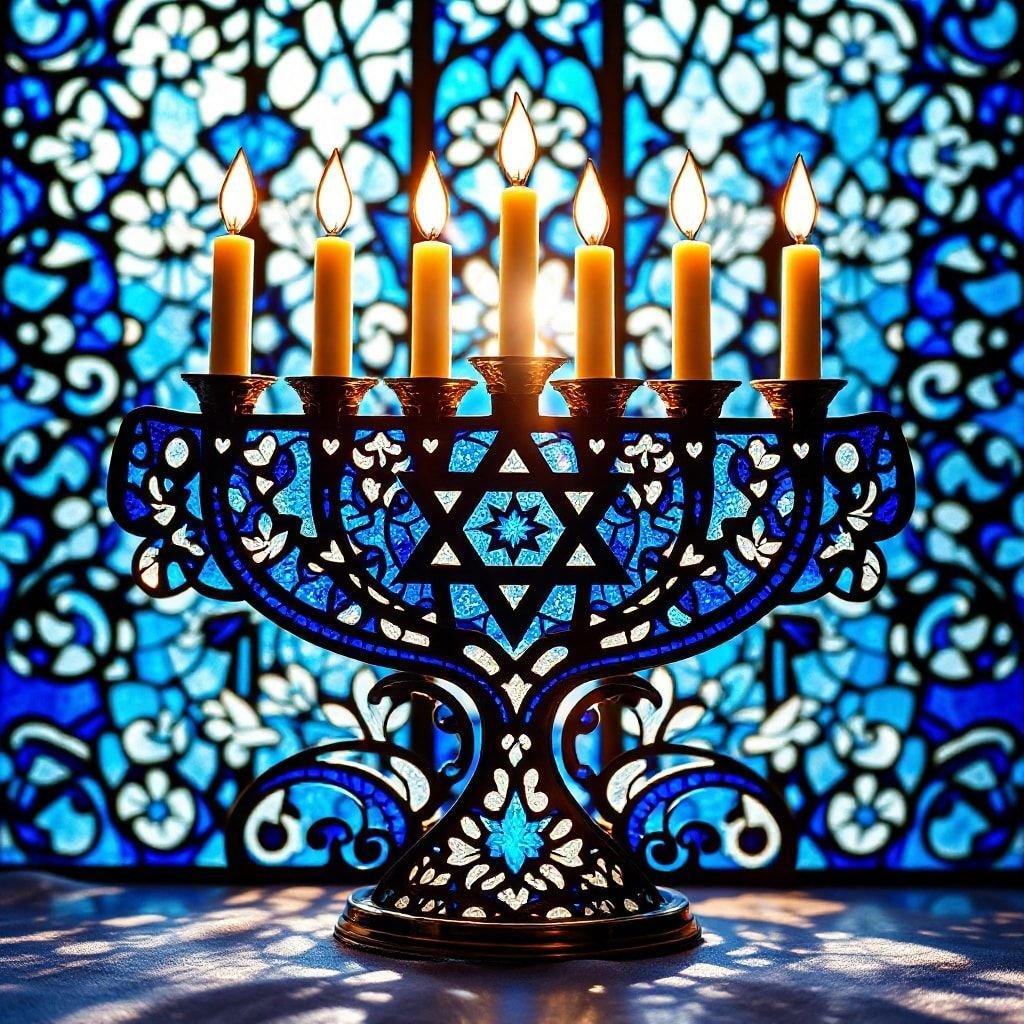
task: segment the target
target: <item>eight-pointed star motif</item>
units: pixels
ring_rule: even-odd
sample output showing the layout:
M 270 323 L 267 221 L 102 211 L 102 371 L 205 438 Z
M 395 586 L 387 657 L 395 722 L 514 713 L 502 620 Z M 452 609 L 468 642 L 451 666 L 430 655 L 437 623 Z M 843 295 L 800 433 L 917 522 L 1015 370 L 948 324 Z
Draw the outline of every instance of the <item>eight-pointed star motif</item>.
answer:
M 539 821 L 529 821 L 518 794 L 514 794 L 501 821 L 482 817 L 481 821 L 488 830 L 487 845 L 493 857 L 501 856 L 513 874 L 518 874 L 527 858 L 536 858 L 544 847 L 543 831 L 551 820 L 550 815 Z
M 564 527 L 555 515 L 543 494 L 537 491 L 489 491 L 465 524 L 470 538 L 486 565 L 540 565 L 546 558 Z
M 492 519 L 478 528 L 489 536 L 488 551 L 504 550 L 514 562 L 520 551 L 525 550 L 541 553 L 537 538 L 549 531 L 549 527 L 537 521 L 538 506 L 524 506 L 520 501 L 520 494 L 513 493 L 507 507 L 503 509 L 498 505 L 488 502 L 486 507 Z

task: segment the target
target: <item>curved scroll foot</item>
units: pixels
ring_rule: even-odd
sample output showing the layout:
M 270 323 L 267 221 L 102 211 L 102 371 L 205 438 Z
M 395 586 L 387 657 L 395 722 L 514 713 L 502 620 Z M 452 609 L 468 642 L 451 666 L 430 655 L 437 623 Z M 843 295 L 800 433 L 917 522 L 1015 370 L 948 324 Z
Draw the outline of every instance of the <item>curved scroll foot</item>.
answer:
M 352 893 L 334 931 L 336 939 L 357 949 L 405 959 L 443 959 L 491 962 L 527 962 L 589 958 L 614 959 L 658 956 L 693 948 L 701 941 L 701 927 L 691 913 L 688 900 L 676 890 L 660 889 L 664 902 L 656 909 L 626 916 L 555 922 L 495 923 L 416 916 L 382 908 L 372 901 L 372 888 L 367 887 Z

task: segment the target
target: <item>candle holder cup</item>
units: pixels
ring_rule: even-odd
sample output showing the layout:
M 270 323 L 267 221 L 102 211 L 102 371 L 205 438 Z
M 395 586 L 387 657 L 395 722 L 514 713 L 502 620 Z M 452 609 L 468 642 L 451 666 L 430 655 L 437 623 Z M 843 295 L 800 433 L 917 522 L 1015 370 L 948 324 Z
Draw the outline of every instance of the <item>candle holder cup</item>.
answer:
M 537 414 L 539 397 L 551 375 L 568 361 L 566 357 L 528 356 L 474 356 L 468 360 L 481 375 L 491 400 L 493 414 L 515 411 Z
M 561 358 L 474 358 L 495 403 L 491 415 L 462 417 L 427 409 L 422 387 L 404 387 L 408 416 L 356 415 L 356 405 L 373 381 L 363 378 L 290 378 L 306 408 L 305 416 L 221 415 L 266 383 L 195 382 L 201 414 L 142 407 L 125 417 L 113 450 L 108 496 L 115 521 L 141 538 L 135 578 L 150 595 L 169 596 L 189 587 L 225 600 L 245 602 L 298 637 L 323 649 L 391 670 L 370 692 L 378 723 L 361 735 L 343 734 L 285 758 L 242 789 L 224 832 L 228 862 L 237 876 L 320 858 L 317 881 L 373 879 L 349 899 L 335 934 L 353 946 L 403 957 L 527 960 L 660 954 L 695 945 L 701 932 L 684 896 L 658 883 L 711 851 L 720 863 L 788 869 L 796 862 L 797 830 L 782 791 L 726 753 L 678 741 L 671 714 L 653 715 L 663 697 L 640 672 L 704 652 L 743 632 L 776 607 L 835 593 L 850 601 L 868 601 L 884 583 L 885 563 L 877 543 L 902 529 L 913 507 L 914 486 L 908 448 L 896 422 L 882 413 L 828 419 L 827 399 L 838 383 L 759 382 L 779 418 L 720 419 L 721 402 L 736 382 L 650 382 L 670 407 L 667 419 L 595 415 L 594 388 L 573 417 L 541 416 L 536 398 Z M 401 714 L 417 694 L 432 702 L 444 764 L 399 742 Z M 627 710 L 647 721 L 634 746 L 600 760 L 591 742 L 603 716 Z M 816 413 L 791 430 L 805 401 Z M 580 394 L 580 382 L 561 382 L 563 395 Z
M 605 420 L 622 417 L 629 398 L 642 382 L 638 380 L 599 377 L 595 378 L 576 378 L 553 381 L 552 386 L 565 400 L 571 416 L 590 419 Z
M 660 397 L 669 417 L 685 420 L 696 425 L 712 424 L 720 418 L 725 400 L 739 385 L 740 381 L 712 379 L 666 379 L 645 381 L 646 385 Z
M 306 416 L 328 423 L 335 423 L 357 415 L 359 406 L 363 398 L 378 382 L 377 378 L 367 377 L 323 375 L 289 376 L 284 379 L 299 396 Z
M 182 379 L 196 394 L 202 413 L 212 418 L 235 418 L 252 415 L 260 396 L 277 380 L 275 376 L 198 373 L 182 373 Z
M 476 381 L 464 378 L 430 377 L 401 377 L 397 378 L 385 378 L 384 382 L 398 398 L 403 414 L 409 417 L 431 420 L 454 416 L 464 396 L 476 386 Z
M 751 381 L 751 386 L 763 396 L 769 407 L 773 417 L 793 430 L 813 429 L 824 423 L 830 403 L 846 385 L 846 380 L 835 378 L 809 379 L 760 379 Z

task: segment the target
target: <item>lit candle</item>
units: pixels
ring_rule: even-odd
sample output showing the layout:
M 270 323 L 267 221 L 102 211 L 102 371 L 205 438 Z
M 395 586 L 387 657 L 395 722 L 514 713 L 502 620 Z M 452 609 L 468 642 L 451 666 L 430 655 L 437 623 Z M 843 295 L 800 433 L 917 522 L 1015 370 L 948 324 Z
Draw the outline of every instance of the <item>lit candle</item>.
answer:
M 239 148 L 225 176 L 219 196 L 220 213 L 228 234 L 215 238 L 213 248 L 213 283 L 211 321 L 210 373 L 248 375 L 250 371 L 254 262 L 254 242 L 239 233 L 256 213 L 257 193 L 251 170 L 243 150 Z
M 672 275 L 673 379 L 709 379 L 712 375 L 711 330 L 711 250 L 707 243 L 694 240 L 705 218 L 707 209 L 707 198 L 700 169 L 688 150 L 673 187 L 670 198 L 670 210 L 674 221 L 686 238 L 672 246 Z
M 350 376 L 352 369 L 352 325 L 353 311 L 352 286 L 353 244 L 337 236 L 347 222 L 352 206 L 352 195 L 338 150 L 334 149 L 324 169 L 316 193 L 316 208 L 318 217 L 328 236 L 317 239 L 314 257 L 314 331 L 312 357 L 312 374 L 317 375 Z
M 821 376 L 821 324 L 820 253 L 817 247 L 805 243 L 817 219 L 817 202 L 803 158 L 798 154 L 783 196 L 783 221 L 795 244 L 784 247 L 782 257 L 781 346 L 781 377 L 785 379 L 815 379 Z
M 413 212 L 418 230 L 426 239 L 413 245 L 412 262 L 411 374 L 415 377 L 449 377 L 451 372 L 451 343 L 452 247 L 438 239 L 448 219 L 448 194 L 432 151 L 415 193 Z
M 499 295 L 499 348 L 501 355 L 533 356 L 536 328 L 534 307 L 539 255 L 539 233 L 537 195 L 525 185 L 537 156 L 537 142 L 532 122 L 517 92 L 498 143 L 499 162 L 511 185 L 502 194 L 500 216 Z
M 574 198 L 573 213 L 576 228 L 585 244 L 575 249 L 575 280 L 577 336 L 576 377 L 610 377 L 614 375 L 614 253 L 611 247 L 600 244 L 608 230 L 610 219 L 609 209 L 592 160 L 588 160 Z

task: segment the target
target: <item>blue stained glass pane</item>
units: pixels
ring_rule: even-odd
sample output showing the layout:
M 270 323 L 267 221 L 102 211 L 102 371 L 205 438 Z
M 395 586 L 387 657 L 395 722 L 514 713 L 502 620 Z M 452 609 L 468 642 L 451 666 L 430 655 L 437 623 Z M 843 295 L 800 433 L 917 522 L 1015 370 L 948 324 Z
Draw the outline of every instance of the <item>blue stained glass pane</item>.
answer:
M 768 4 L 694 5 L 635 0 L 615 26 L 599 1 L 496 3 L 436 3 L 433 143 L 452 195 L 448 238 L 455 252 L 454 373 L 472 376 L 466 356 L 496 351 L 496 220 L 503 180 L 493 152 L 512 92 L 519 89 L 535 119 L 542 153 L 533 174 L 542 209 L 538 352 L 574 352 L 571 196 L 587 155 L 599 156 L 609 112 L 601 108 L 606 33 L 623 35 L 625 372 L 643 378 L 670 374 L 670 248 L 679 237 L 664 205 L 687 146 L 702 164 L 710 202 L 701 236 L 712 244 L 716 375 L 747 380 L 777 373 L 779 197 L 796 150 L 810 164 L 820 205 L 825 374 L 850 380 L 833 411 L 889 410 L 903 422 L 919 469 L 918 511 L 905 534 L 883 545 L 890 576 L 873 604 L 857 612 L 828 597 L 651 677 L 673 699 L 658 711 L 677 739 L 728 753 L 782 791 L 798 822 L 801 867 L 1019 867 L 1024 733 L 1024 504 L 1020 497 L 1024 364 L 1020 246 L 1024 228 L 1020 150 L 1024 93 L 1015 77 L 1020 18 L 1012 5 L 796 3 L 784 15 Z M 193 432 L 164 424 L 139 443 L 124 514 L 141 522 L 185 490 L 183 531 L 143 552 L 110 519 L 104 496 L 110 440 L 122 416 L 143 404 L 195 408 L 179 372 L 206 369 L 211 242 L 221 229 L 216 202 L 225 163 L 245 145 L 258 182 L 253 370 L 281 375 L 308 373 L 312 328 L 313 195 L 327 155 L 339 145 L 356 200 L 346 234 L 355 247 L 355 371 L 380 376 L 408 371 L 409 177 L 413 168 L 411 4 L 182 6 L 165 1 L 40 13 L 29 3 L 11 8 L 0 221 L 4 250 L 0 378 L 0 595 L 7 629 L 0 678 L 0 782 L 10 814 L 0 825 L 2 863 L 223 865 L 225 813 L 245 782 L 316 743 L 373 735 L 382 719 L 367 697 L 375 672 L 304 642 L 230 601 L 238 596 L 208 548 L 191 467 Z M 435 588 L 398 574 L 428 529 L 415 502 L 385 517 L 352 473 L 324 504 L 340 506 L 356 543 L 390 553 L 365 572 L 424 614 L 437 607 Z M 692 501 L 678 476 L 661 509 L 634 513 L 626 490 L 596 527 L 628 578 L 589 588 L 595 609 L 621 609 L 656 572 L 634 553 L 662 549 Z M 468 538 L 485 560 L 523 567 L 542 562 L 565 527 L 538 492 L 495 491 L 476 506 Z M 402 813 L 370 774 L 331 778 L 329 766 L 294 802 L 299 820 L 333 814 L 341 835 L 365 806 L 372 826 L 406 836 Z M 268 454 L 257 430 L 246 439 L 298 535 L 316 537 L 309 451 L 302 432 L 282 432 Z M 506 650 L 521 652 L 568 625 L 575 590 L 555 586 L 514 644 L 473 584 L 451 586 L 454 616 Z M 337 553 L 328 544 L 301 560 L 293 550 L 271 564 L 267 577 L 341 628 L 363 610 L 314 567 Z M 737 811 L 720 787 L 685 795 L 671 778 L 635 808 L 631 835 Z M 691 630 L 758 578 L 749 560 L 730 554 L 666 613 L 673 630 Z M 256 509 L 256 463 L 228 489 L 224 511 L 273 560 L 275 536 Z M 317 860 L 285 806 L 260 805 L 260 833 L 283 865 Z M 489 852 L 510 866 L 528 861 L 543 824 L 508 812 L 488 836 Z M 719 539 L 750 506 L 720 458 L 709 534 Z M 455 443 L 448 469 L 470 475 L 489 451 L 494 431 L 471 431 Z M 532 439 L 554 474 L 580 469 L 570 440 L 546 432 Z M 848 543 L 841 533 L 824 538 L 793 587 L 798 596 L 821 589 L 825 546 Z M 170 458 L 153 495 L 143 463 L 149 444 Z M 298 412 L 298 399 L 279 385 L 262 400 L 268 412 Z M 169 597 L 153 600 L 130 580 L 160 570 Z M 763 414 L 750 388 L 730 397 L 727 413 Z M 779 517 L 791 516 L 798 496 L 784 479 L 773 499 Z M 825 487 L 823 522 L 843 504 L 842 481 Z M 727 841 L 707 864 L 753 863 Z M 599 655 L 602 672 L 629 670 L 612 648 Z M 392 651 L 382 620 L 366 657 Z M 489 399 L 478 386 L 461 411 L 484 413 Z M 639 391 L 635 408 L 660 413 L 653 392 Z M 898 514 L 891 497 L 873 509 L 878 523 Z M 362 409 L 380 412 L 389 400 L 378 387 Z M 509 604 L 524 600 L 525 584 L 511 583 Z
M 1019 189 L 1008 183 L 1020 161 L 1021 119 L 996 139 L 986 128 L 998 111 L 1021 110 L 1024 92 L 992 85 L 994 69 L 1008 68 L 1019 21 L 1010 4 L 993 6 L 981 17 L 933 4 L 795 4 L 783 14 L 771 4 L 701 9 L 651 2 L 633 4 L 626 31 L 627 371 L 643 377 L 670 374 L 669 258 L 679 234 L 665 212 L 666 197 L 688 146 L 702 166 L 710 204 L 701 236 L 711 243 L 714 267 L 712 325 L 717 375 L 748 380 L 778 373 L 779 200 L 795 154 L 801 151 L 812 172 L 821 214 L 812 240 L 822 248 L 824 373 L 850 382 L 832 410 L 885 409 L 902 418 L 919 466 L 917 515 L 902 536 L 884 544 L 890 579 L 867 615 L 821 601 L 799 615 L 785 615 L 672 671 L 677 698 L 691 700 L 696 677 L 716 693 L 702 722 L 727 708 L 728 725 L 713 740 L 783 788 L 802 828 L 800 866 L 916 868 L 1022 864 L 1003 817 L 1010 803 L 1019 816 L 1024 727 L 1024 673 L 1013 637 L 1024 627 L 1024 574 L 1004 572 L 1024 525 L 1009 476 L 992 470 L 1000 456 L 1020 464 L 1020 433 L 1013 429 L 1022 336 Z M 765 694 L 747 678 L 751 644 L 761 645 Z M 795 589 L 810 592 L 820 584 L 820 565 L 814 560 Z M 994 795 L 977 805 L 969 778 L 984 776 Z M 738 390 L 726 411 L 761 412 Z M 978 720 L 988 715 L 1000 753 L 989 747 Z M 713 531 L 736 509 L 714 508 Z M 750 569 L 736 562 L 728 571 L 734 584 Z M 697 812 L 683 800 L 674 806 L 680 820 Z
M 222 230 L 216 200 L 224 167 L 243 145 L 258 181 L 254 371 L 308 373 L 312 320 L 313 194 L 326 158 L 339 145 L 356 201 L 347 232 L 356 249 L 356 368 L 379 374 L 404 370 L 408 225 L 405 179 L 411 163 L 409 5 L 374 4 L 357 19 L 337 7 L 309 20 L 286 5 L 103 4 L 88 17 L 75 8 L 48 11 L 29 3 L 13 5 L 5 42 L 5 120 L 7 144 L 0 174 L 1 232 L 7 249 L 1 286 L 4 317 L 15 325 L 0 342 L 5 480 L 0 491 L 0 590 L 9 654 L 0 673 L 0 784 L 11 812 L 0 824 L 0 861 L 99 864 L 224 864 L 223 821 L 242 783 L 297 750 L 367 729 L 366 668 L 302 643 L 279 628 L 219 600 L 233 590 L 212 558 L 195 565 L 191 548 L 205 547 L 195 490 L 185 504 L 192 518 L 166 554 L 168 587 L 184 593 L 156 602 L 131 582 L 136 541 L 111 522 L 104 495 L 109 443 L 123 414 L 146 403 L 195 408 L 178 374 L 207 366 L 211 241 Z M 186 433 L 152 437 L 176 467 L 158 485 L 165 496 L 176 495 L 192 456 Z M 293 437 L 280 437 L 289 457 L 272 464 L 272 486 L 308 481 L 308 459 Z M 330 787 L 312 787 L 294 799 L 328 805 L 355 830 L 357 807 Z M 281 830 L 282 862 L 299 863 L 287 815 L 266 809 L 266 829 Z M 295 489 L 285 492 L 280 508 L 311 534 L 310 510 L 294 500 Z M 293 557 L 274 566 L 275 578 L 290 587 L 305 570 Z M 322 578 L 300 584 L 311 605 L 331 600 Z M 152 492 L 129 499 L 128 515 L 151 515 Z M 267 409 L 297 409 L 282 387 L 267 397 Z M 358 799 L 382 828 L 386 821 L 365 790 Z M 256 725 L 252 743 L 238 742 L 244 721 Z M 231 492 L 236 513 L 248 499 Z

